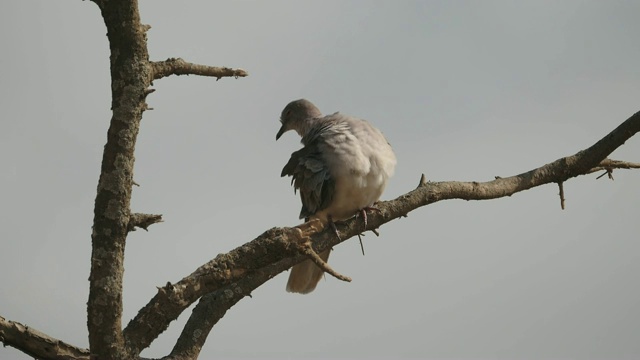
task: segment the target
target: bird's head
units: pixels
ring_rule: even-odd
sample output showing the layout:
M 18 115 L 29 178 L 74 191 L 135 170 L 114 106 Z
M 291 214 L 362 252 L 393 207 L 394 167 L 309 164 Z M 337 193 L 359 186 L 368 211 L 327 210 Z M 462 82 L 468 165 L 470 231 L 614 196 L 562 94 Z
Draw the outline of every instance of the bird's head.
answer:
M 309 127 L 309 120 L 321 117 L 322 115 L 319 109 L 311 102 L 305 99 L 301 99 L 290 102 L 283 110 L 280 119 L 282 125 L 276 136 L 276 141 L 286 132 L 290 130 L 295 130 L 300 136 L 304 136 Z

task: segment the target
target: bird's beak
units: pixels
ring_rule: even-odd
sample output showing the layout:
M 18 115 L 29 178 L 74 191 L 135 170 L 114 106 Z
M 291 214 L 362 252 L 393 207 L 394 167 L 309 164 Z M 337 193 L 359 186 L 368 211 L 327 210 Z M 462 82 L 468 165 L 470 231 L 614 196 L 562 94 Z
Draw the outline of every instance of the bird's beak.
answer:
M 283 133 L 287 131 L 287 129 L 286 129 L 284 124 L 283 124 L 276 135 L 276 141 L 281 137 Z

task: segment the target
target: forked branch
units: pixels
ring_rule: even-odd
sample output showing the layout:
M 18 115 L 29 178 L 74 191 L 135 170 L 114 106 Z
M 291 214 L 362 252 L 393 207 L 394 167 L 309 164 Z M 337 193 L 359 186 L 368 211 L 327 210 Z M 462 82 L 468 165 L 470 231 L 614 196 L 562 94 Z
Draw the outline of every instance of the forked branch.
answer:
M 304 224 L 294 228 L 274 228 L 267 231 L 254 240 L 239 247 L 226 254 L 221 254 L 180 281 L 160 288 L 157 295 L 149 302 L 127 326 L 123 334 L 129 353 L 138 354 L 152 342 L 174 320 L 192 303 L 201 298 L 200 304 L 194 310 L 169 358 L 177 359 L 197 355 L 211 329 L 229 308 L 262 284 L 293 265 L 308 258 L 290 245 L 300 240 L 301 235 L 310 238 L 310 243 L 315 251 L 322 252 L 361 232 L 361 220 L 353 219 L 337 225 L 339 238 L 332 232 Z M 521 191 L 545 184 L 566 182 L 570 178 L 603 170 L 638 168 L 637 164 L 607 159 L 608 155 L 640 130 L 640 112 L 630 118 L 594 145 L 573 155 L 562 158 L 522 174 L 485 182 L 429 182 L 423 177 L 416 189 L 391 201 L 378 202 L 375 206 L 380 210 L 369 215 L 369 228 L 376 228 L 419 207 L 450 199 L 483 200 L 509 196 Z M 1 333 L 5 343 L 16 347 L 30 354 L 36 354 L 30 345 L 10 339 L 5 333 Z M 41 335 L 34 332 L 23 331 L 21 336 L 36 339 Z
M 180 358 L 197 354 L 214 324 L 236 303 L 262 284 L 293 265 L 308 258 L 290 245 L 299 240 L 301 231 L 304 236 L 308 236 L 315 251 L 321 252 L 360 233 L 362 224 L 357 218 L 337 225 L 339 238 L 331 231 L 327 231 L 304 224 L 295 228 L 272 228 L 253 240 L 225 254 L 221 254 L 180 281 L 160 288 L 157 295 L 148 303 L 128 325 L 123 333 L 128 352 L 132 354 L 138 354 L 163 332 L 172 321 L 191 304 L 201 298 L 201 302 L 195 309 L 169 358 Z M 483 200 L 508 196 L 543 184 L 563 183 L 571 178 L 601 170 L 638 168 L 637 164 L 607 159 L 608 155 L 640 130 L 640 113 L 636 113 L 609 134 L 592 146 L 573 155 L 562 158 L 522 174 L 485 182 L 429 182 L 422 178 L 417 189 L 390 201 L 379 202 L 376 206 L 380 211 L 372 212 L 369 217 L 369 228 L 376 228 L 419 207 L 450 199 Z M 30 354 L 37 354 L 30 345 L 10 339 L 4 332 L 2 336 L 5 343 L 16 347 Z M 37 339 L 40 334 L 24 331 L 21 336 Z
M 218 310 L 208 317 L 195 310 L 187 324 L 206 333 L 224 311 L 269 279 L 306 258 L 291 250 L 290 244 L 299 240 L 299 230 L 294 228 L 274 228 L 267 231 L 254 240 L 239 247 L 226 254 L 221 254 L 173 286 L 180 289 L 179 293 L 172 293 L 172 297 L 156 296 L 141 310 L 124 331 L 125 338 L 139 350 L 146 347 L 185 309 L 198 298 L 212 292 L 229 291 L 241 284 L 246 284 L 232 302 L 215 298 L 207 298 L 205 306 L 214 307 Z M 372 213 L 369 217 L 369 228 L 376 228 L 419 207 L 450 199 L 483 200 L 505 197 L 544 184 L 565 182 L 570 178 L 591 173 L 596 168 L 607 166 L 625 168 L 629 163 L 618 162 L 605 158 L 612 152 L 640 130 L 640 113 L 636 113 L 594 145 L 574 155 L 565 157 L 522 174 L 504 178 L 498 177 L 494 180 L 486 182 L 429 182 L 422 178 L 417 189 L 390 201 L 381 202 L 375 205 L 381 211 Z M 353 219 L 337 225 L 341 241 L 331 231 L 315 230 L 307 234 L 315 250 L 321 252 L 343 241 L 360 233 L 362 224 L 359 220 Z M 190 347 L 189 336 L 183 336 L 180 349 L 191 349 L 197 347 L 194 341 Z M 163 309 L 161 315 L 155 311 L 158 307 Z M 303 224 L 299 228 L 308 228 Z M 205 341 L 201 337 L 197 342 Z

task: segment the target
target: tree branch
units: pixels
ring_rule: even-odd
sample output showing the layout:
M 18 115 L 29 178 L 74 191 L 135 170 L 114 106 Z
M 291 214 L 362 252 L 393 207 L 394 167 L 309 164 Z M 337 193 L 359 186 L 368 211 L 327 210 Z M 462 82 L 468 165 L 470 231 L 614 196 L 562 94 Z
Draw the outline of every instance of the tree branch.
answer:
M 140 354 L 126 344 L 122 332 L 122 288 L 124 255 L 127 233 L 138 227 L 145 229 L 152 224 L 162 221 L 161 215 L 131 214 L 130 205 L 133 181 L 134 155 L 135 145 L 143 112 L 150 109 L 144 100 L 154 90 L 149 88 L 152 81 L 170 75 L 195 74 L 219 78 L 227 76 L 243 77 L 248 75 L 245 70 L 213 67 L 188 63 L 180 59 L 171 59 L 161 62 L 149 62 L 146 35 L 149 25 L 141 25 L 137 0 L 118 1 L 112 0 L 93 0 L 99 7 L 106 26 L 110 46 L 112 105 L 113 113 L 104 150 L 101 170 L 94 210 L 90 283 L 88 306 L 88 320 L 89 340 L 92 356 L 102 359 L 127 359 L 136 357 Z M 172 287 L 164 287 L 159 293 L 173 299 Z M 183 293 L 176 287 L 177 294 Z M 160 331 L 167 327 L 168 321 Z
M 303 225 L 295 228 L 272 228 L 253 240 L 225 254 L 220 255 L 175 284 L 167 284 L 137 315 L 124 330 L 124 335 L 130 345 L 138 352 L 147 347 L 185 309 L 199 298 L 207 294 L 218 291 L 232 291 L 233 284 L 247 284 L 241 290 L 242 298 L 266 281 L 307 257 L 301 256 L 294 245 L 302 232 L 302 236 L 309 236 L 315 252 L 321 252 L 362 232 L 362 223 L 355 218 L 337 225 L 340 236 L 339 240 L 332 231 L 320 230 L 310 230 Z M 429 182 L 421 179 L 418 188 L 393 200 L 381 202 L 375 205 L 380 210 L 369 215 L 367 229 L 372 230 L 419 207 L 447 199 L 485 200 L 508 196 L 543 184 L 563 182 L 574 177 L 590 173 L 592 169 L 612 161 L 604 158 L 640 130 L 640 113 L 636 113 L 594 145 L 574 155 L 565 157 L 525 173 L 506 178 L 499 178 L 486 182 Z M 218 312 L 210 318 L 190 319 L 190 329 L 203 329 L 217 321 L 220 311 L 228 309 L 232 304 L 221 297 L 212 296 L 201 303 L 217 308 Z M 181 349 L 191 348 L 185 344 Z
M 297 247 L 292 241 L 300 236 L 300 230 L 296 228 L 274 228 L 267 231 L 251 242 L 237 248 L 226 254 L 220 254 L 213 259 L 197 269 L 191 274 L 174 284 L 168 283 L 163 287 L 159 288 L 157 293 L 150 301 L 129 323 L 123 332 L 126 340 L 134 353 L 138 353 L 150 345 L 153 340 L 167 328 L 170 322 L 174 320 L 190 305 L 204 295 L 220 290 L 224 290 L 227 286 L 254 275 L 263 268 L 287 258 L 292 260 L 285 262 L 289 267 L 277 268 L 282 272 L 294 264 L 307 258 L 300 254 Z M 303 236 L 308 236 L 317 230 L 302 228 Z M 322 243 L 322 249 L 327 248 L 329 243 Z
M 563 182 L 558 182 L 559 192 L 560 201 L 561 209 L 564 210 L 565 208 L 565 202 L 564 191 L 564 187 Z
M 149 226 L 156 223 L 163 222 L 162 215 L 137 213 L 132 213 L 130 217 L 128 225 L 128 231 L 135 231 L 136 227 L 141 228 L 147 231 Z
M 267 266 L 261 269 L 241 280 L 215 292 L 203 296 L 195 307 L 175 345 L 169 356 L 162 360 L 179 360 L 196 359 L 206 341 L 207 337 L 213 326 L 225 315 L 227 311 L 239 301 L 247 296 L 251 297 L 251 291 L 269 280 L 282 271 L 289 268 L 295 264 L 297 258 L 288 258 L 280 261 L 275 264 Z
M 143 112 L 148 108 L 145 102 L 151 80 L 145 32 L 147 28 L 141 25 L 137 0 L 126 1 L 94 0 L 99 7 L 106 26 L 110 49 L 112 104 L 112 116 L 104 149 L 100 176 L 94 210 L 89 298 L 87 303 L 89 340 L 92 356 L 102 359 L 115 359 L 124 360 L 138 356 L 127 352 L 122 334 L 122 293 L 124 253 L 130 220 L 130 204 L 133 180 L 134 156 L 135 145 Z
M 224 67 L 218 67 L 189 63 L 180 58 L 170 58 L 164 61 L 151 62 L 153 77 L 153 79 L 160 79 L 172 75 L 196 75 L 214 77 L 218 80 L 224 77 L 235 77 L 235 78 L 248 76 L 248 73 L 242 69 L 235 69 Z
M 606 159 L 597 166 L 590 169 L 590 173 L 602 171 L 606 171 L 596 178 L 599 179 L 605 175 L 608 175 L 609 179 L 613 180 L 613 176 L 612 174 L 614 169 L 640 169 L 640 163 L 636 163 Z
M 38 359 L 65 360 L 74 360 L 76 359 L 89 360 L 89 350 L 76 347 L 51 337 L 32 328 L 30 328 L 20 323 L 8 320 L 0 316 L 0 341 L 5 346 L 11 346 L 23 352 L 28 355 Z
M 599 171 L 607 168 L 616 169 L 640 169 L 640 163 L 636 163 L 609 159 L 603 159 L 597 167 L 592 168 L 590 172 Z

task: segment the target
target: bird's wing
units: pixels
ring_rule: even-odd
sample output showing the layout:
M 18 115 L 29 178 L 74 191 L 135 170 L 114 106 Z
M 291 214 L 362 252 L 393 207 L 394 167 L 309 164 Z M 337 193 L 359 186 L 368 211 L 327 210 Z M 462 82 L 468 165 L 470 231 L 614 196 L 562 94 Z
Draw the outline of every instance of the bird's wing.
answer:
M 332 200 L 335 188 L 335 180 L 331 175 L 318 146 L 318 141 L 313 141 L 301 149 L 293 153 L 289 161 L 284 167 L 280 176 L 292 176 L 292 183 L 295 190 L 300 191 L 300 195 L 302 203 L 302 208 L 300 214 L 300 218 L 307 218 L 315 213 L 328 207 Z

